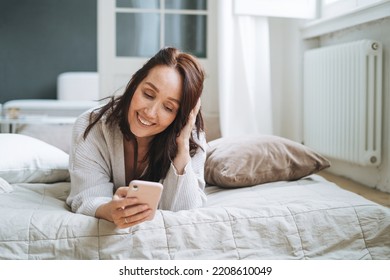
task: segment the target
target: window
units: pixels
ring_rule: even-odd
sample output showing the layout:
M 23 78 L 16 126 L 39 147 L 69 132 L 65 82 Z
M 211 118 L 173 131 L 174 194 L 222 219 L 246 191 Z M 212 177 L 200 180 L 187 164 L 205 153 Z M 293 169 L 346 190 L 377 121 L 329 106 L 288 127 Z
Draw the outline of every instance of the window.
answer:
M 318 20 L 310 21 L 302 28 L 302 36 L 306 39 L 315 37 L 347 28 L 388 17 L 390 14 L 390 0 L 319 0 L 319 11 L 320 15 Z
M 321 0 L 321 16 L 322 18 L 333 17 L 343 14 L 345 14 L 354 10 L 369 6 L 378 2 L 383 1 L 381 0 Z
M 274 17 L 297 18 L 309 18 L 311 19 L 317 17 L 316 10 L 316 0 L 252 0 L 234 0 L 234 10 L 235 14 L 240 15 L 250 15 L 259 16 Z
M 207 0 L 116 0 L 116 55 L 120 57 L 149 57 L 155 54 L 161 47 L 168 46 L 173 46 L 202 58 L 207 58 Z

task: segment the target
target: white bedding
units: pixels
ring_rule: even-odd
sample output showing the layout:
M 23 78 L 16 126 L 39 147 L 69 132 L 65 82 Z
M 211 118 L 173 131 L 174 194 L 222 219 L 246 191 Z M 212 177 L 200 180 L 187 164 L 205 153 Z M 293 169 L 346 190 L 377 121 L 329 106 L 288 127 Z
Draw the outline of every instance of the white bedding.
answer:
M 379 205 L 351 192 L 346 191 L 315 174 L 297 181 L 288 182 L 282 181 L 235 189 L 225 189 L 213 186 L 207 188 L 208 202 L 204 208 L 176 212 L 158 211 L 154 220 L 126 229 L 117 229 L 112 223 L 87 216 L 72 213 L 64 202 L 71 186 L 69 182 L 51 183 L 23 183 L 11 184 L 11 188 L 4 188 L 0 196 L 0 259 L 390 259 L 390 209 Z

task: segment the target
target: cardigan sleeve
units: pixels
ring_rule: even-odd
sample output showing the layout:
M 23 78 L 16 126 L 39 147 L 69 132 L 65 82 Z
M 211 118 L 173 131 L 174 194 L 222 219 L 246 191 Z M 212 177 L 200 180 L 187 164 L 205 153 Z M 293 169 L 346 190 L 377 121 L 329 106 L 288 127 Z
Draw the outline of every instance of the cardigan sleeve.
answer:
M 69 170 L 71 177 L 71 190 L 66 202 L 71 208 L 73 212 L 79 213 L 91 216 L 95 216 L 95 212 L 99 206 L 110 201 L 113 195 L 113 185 L 111 168 L 109 164 L 109 155 L 104 147 L 106 145 L 102 131 L 99 128 L 99 123 L 91 130 L 86 139 L 83 138 L 83 134 L 88 122 L 87 114 L 80 117 L 76 122 L 74 126 L 73 131 L 71 150 L 69 160 Z
M 160 202 L 159 209 L 176 211 L 202 207 L 206 201 L 206 196 L 204 192 L 205 187 L 204 172 L 204 167 L 206 159 L 206 141 L 205 134 L 201 132 L 199 139 L 198 138 L 200 146 L 195 154 L 187 164 L 182 175 L 179 176 L 172 162 L 165 179 L 162 181 L 164 188 Z

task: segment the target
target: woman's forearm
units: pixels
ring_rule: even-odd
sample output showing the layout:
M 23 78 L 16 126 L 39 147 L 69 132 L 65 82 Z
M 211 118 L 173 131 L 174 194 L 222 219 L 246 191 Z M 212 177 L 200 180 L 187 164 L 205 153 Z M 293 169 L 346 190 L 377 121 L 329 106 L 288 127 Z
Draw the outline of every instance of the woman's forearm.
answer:
M 96 218 L 100 218 L 113 222 L 113 221 L 111 213 L 111 209 L 109 205 L 109 203 L 104 203 L 106 204 L 103 204 L 97 208 L 95 215 Z
M 178 153 L 174 159 L 173 162 L 173 164 L 179 176 L 184 174 L 185 167 L 187 166 L 188 162 L 190 162 L 191 158 L 189 154 L 189 151 L 185 151 L 185 150 L 183 151 Z

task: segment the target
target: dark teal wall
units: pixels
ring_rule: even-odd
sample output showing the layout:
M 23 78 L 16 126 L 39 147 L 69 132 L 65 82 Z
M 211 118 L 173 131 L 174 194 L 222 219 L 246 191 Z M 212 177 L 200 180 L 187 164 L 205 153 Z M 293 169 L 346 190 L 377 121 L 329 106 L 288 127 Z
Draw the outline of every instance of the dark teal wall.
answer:
M 60 73 L 68 71 L 97 71 L 97 0 L 0 0 L 0 103 L 15 99 L 56 99 L 56 79 Z

